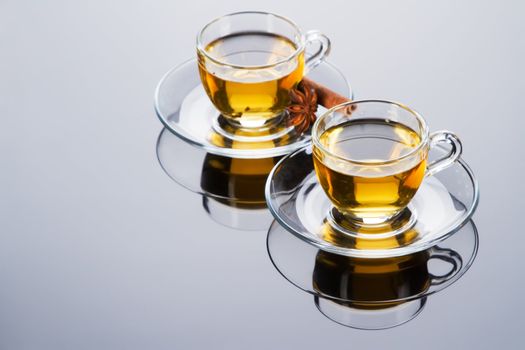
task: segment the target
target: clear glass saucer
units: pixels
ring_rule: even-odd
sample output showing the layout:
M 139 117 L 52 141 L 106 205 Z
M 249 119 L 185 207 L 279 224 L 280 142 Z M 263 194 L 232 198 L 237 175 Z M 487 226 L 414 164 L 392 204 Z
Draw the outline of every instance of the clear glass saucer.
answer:
M 165 128 L 163 128 L 158 138 L 156 148 L 158 162 L 165 173 L 175 182 L 192 192 L 202 195 L 203 208 L 214 221 L 225 226 L 236 229 L 254 231 L 266 231 L 274 219 L 267 208 L 264 193 L 264 188 L 267 176 L 280 157 L 259 159 L 240 159 L 221 156 L 208 153 L 204 150 L 193 146 L 184 141 Z
M 450 167 L 424 180 L 409 206 L 412 222 L 409 229 L 393 235 L 372 233 L 349 235 L 347 231 L 338 229 L 332 222 L 332 205 L 317 180 L 313 164 L 311 147 L 305 147 L 283 158 L 274 168 L 267 181 L 265 193 L 268 206 L 277 221 L 291 233 L 325 251 L 352 257 L 379 258 L 401 256 L 421 251 L 431 247 L 444 240 L 462 227 L 472 215 L 478 203 L 478 185 L 473 173 L 464 161 L 460 160 Z M 448 152 L 439 146 L 429 154 L 430 159 L 444 156 Z
M 340 255 L 321 250 L 291 234 L 275 221 L 268 232 L 267 245 L 269 257 L 277 271 L 294 286 L 314 296 L 314 303 L 318 310 L 329 319 L 339 324 L 352 328 L 372 330 L 391 328 L 408 322 L 422 312 L 429 296 L 443 290 L 460 279 L 472 265 L 477 254 L 479 243 L 479 236 L 474 222 L 470 219 L 457 233 L 440 244 L 423 251 L 399 257 L 377 259 L 357 258 Z
M 230 131 L 226 128 L 222 128 L 221 116 L 210 101 L 201 84 L 196 59 L 191 59 L 167 72 L 158 84 L 155 94 L 155 107 L 157 115 L 166 128 L 185 141 L 210 153 L 227 157 L 244 158 L 265 158 L 284 155 L 307 145 L 311 136 L 307 133 L 298 133 L 292 128 L 279 129 L 278 135 L 269 130 L 269 135 L 252 140 L 248 137 L 239 136 L 237 141 L 232 141 L 229 137 Z M 311 79 L 327 87 L 343 96 L 353 98 L 352 89 L 341 72 L 334 66 L 327 62 L 323 62 L 307 75 Z M 320 105 L 316 114 L 320 115 L 327 110 Z

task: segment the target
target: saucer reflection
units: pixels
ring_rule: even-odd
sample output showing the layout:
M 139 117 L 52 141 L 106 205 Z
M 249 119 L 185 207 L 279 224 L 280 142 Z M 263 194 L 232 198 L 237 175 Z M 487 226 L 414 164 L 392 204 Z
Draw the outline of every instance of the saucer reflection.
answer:
M 321 250 L 295 237 L 275 222 L 271 226 L 267 239 L 269 256 L 277 270 L 290 282 L 299 288 L 314 295 L 314 303 L 321 313 L 333 321 L 349 327 L 363 329 L 382 329 L 394 327 L 409 321 L 418 315 L 424 309 L 428 296 L 444 289 L 460 278 L 470 267 L 476 256 L 478 244 L 478 235 L 474 222 L 470 221 L 463 228 L 439 246 L 401 257 L 368 259 L 343 256 Z
M 228 227 L 244 230 L 267 230 L 273 219 L 266 205 L 264 190 L 267 177 L 275 164 L 279 161 L 280 157 L 257 159 L 244 159 L 232 158 L 211 154 L 192 146 L 170 133 L 167 129 L 162 129 L 157 142 L 157 154 L 160 165 L 166 174 L 174 181 L 191 191 L 203 195 L 203 207 L 213 220 Z
M 392 328 L 401 325 L 410 321 L 420 314 L 423 310 L 427 300 L 426 296 L 418 299 L 401 303 L 395 305 L 383 304 L 385 305 L 377 304 L 366 308 L 340 302 L 317 296 L 314 296 L 314 302 L 317 308 L 324 316 L 333 321 L 344 326 L 357 329 L 376 330 Z

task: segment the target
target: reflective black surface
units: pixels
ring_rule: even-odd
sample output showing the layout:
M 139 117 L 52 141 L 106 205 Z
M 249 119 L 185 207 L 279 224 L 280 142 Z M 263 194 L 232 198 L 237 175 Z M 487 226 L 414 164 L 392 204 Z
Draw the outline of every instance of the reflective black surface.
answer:
M 522 200 L 525 196 L 523 183 L 524 119 L 520 101 L 524 90 L 523 4 L 519 2 L 345 2 L 327 1 L 313 9 L 298 1 L 193 2 L 183 6 L 178 2 L 39 2 L 9 1 L 0 2 L 0 158 L 3 166 L 0 175 L 0 349 L 180 349 L 203 348 L 276 349 L 303 348 L 414 349 L 521 348 L 523 342 L 524 282 Z M 154 114 L 152 98 L 156 83 L 168 69 L 194 55 L 194 33 L 212 18 L 229 12 L 256 8 L 288 15 L 306 29 L 320 29 L 331 37 L 334 47 L 330 60 L 346 74 L 358 98 L 382 98 L 402 101 L 424 115 L 433 131 L 446 128 L 457 132 L 465 145 L 464 156 L 480 181 L 481 200 L 474 218 L 480 237 L 480 250 L 472 267 L 457 283 L 429 298 L 422 313 L 405 325 L 381 331 L 364 331 L 344 327 L 324 317 L 313 305 L 312 296 L 292 286 L 274 269 L 266 250 L 266 230 L 245 231 L 219 224 L 206 212 L 201 195 L 194 194 L 173 182 L 160 167 L 155 148 L 161 125 Z

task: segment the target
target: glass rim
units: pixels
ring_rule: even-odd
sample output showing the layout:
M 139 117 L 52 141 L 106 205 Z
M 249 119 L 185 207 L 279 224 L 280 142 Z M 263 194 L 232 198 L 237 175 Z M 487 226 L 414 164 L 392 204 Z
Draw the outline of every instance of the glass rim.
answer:
M 240 11 L 221 16 L 214 19 L 208 23 L 198 32 L 196 42 L 197 50 L 208 59 L 219 65 L 237 69 L 264 69 L 273 67 L 287 62 L 297 56 L 304 50 L 305 46 L 306 37 L 304 33 L 298 25 L 290 19 L 284 16 L 264 11 Z M 207 52 L 203 43 L 202 40 L 204 33 L 210 26 L 225 18 L 239 16 L 248 14 L 255 15 L 269 15 L 284 21 L 293 27 L 300 39 L 299 44 L 294 52 L 284 58 L 277 61 L 271 64 L 261 65 L 240 65 L 227 63 L 218 58 L 214 57 Z
M 312 128 L 312 141 L 315 147 L 320 149 L 322 152 L 340 160 L 363 166 L 374 166 L 389 165 L 411 157 L 418 152 L 429 143 L 429 128 L 424 118 L 416 111 L 401 103 L 387 100 L 371 99 L 366 100 L 356 100 L 342 103 L 333 107 L 328 110 L 316 120 Z M 392 159 L 377 161 L 368 161 L 356 160 L 338 155 L 330 151 L 318 141 L 320 136 L 318 131 L 320 123 L 334 114 L 336 111 L 346 107 L 366 103 L 376 103 L 394 105 L 409 112 L 418 122 L 420 124 L 421 130 L 418 134 L 421 138 L 419 144 L 412 150 L 406 154 Z

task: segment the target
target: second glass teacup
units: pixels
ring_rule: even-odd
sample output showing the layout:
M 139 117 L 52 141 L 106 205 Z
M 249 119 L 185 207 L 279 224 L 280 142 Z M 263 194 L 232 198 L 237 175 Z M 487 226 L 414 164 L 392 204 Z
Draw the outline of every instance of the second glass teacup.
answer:
M 210 100 L 228 123 L 233 127 L 255 132 L 278 123 L 290 101 L 290 92 L 302 79 L 306 72 L 321 63 L 330 51 L 330 42 L 328 38 L 317 31 L 302 32 L 297 25 L 285 17 L 265 12 L 238 12 L 218 18 L 206 25 L 197 36 L 197 46 L 199 70 L 202 83 Z M 305 58 L 305 47 L 318 42 L 319 49 L 312 56 Z
M 426 176 L 430 176 L 453 164 L 461 156 L 462 148 L 459 138 L 451 132 L 441 131 L 430 134 L 429 129 L 423 117 L 413 110 L 399 103 L 379 100 L 364 100 L 342 104 L 331 109 L 318 119 L 312 129 L 313 155 L 316 174 L 322 187 L 334 206 L 330 217 L 338 227 L 393 227 L 392 223 L 399 217 L 405 217 L 407 207 Z M 450 152 L 443 158 L 428 163 L 429 149 L 439 143 L 446 143 L 450 145 Z M 342 218 L 351 224 L 337 225 Z

